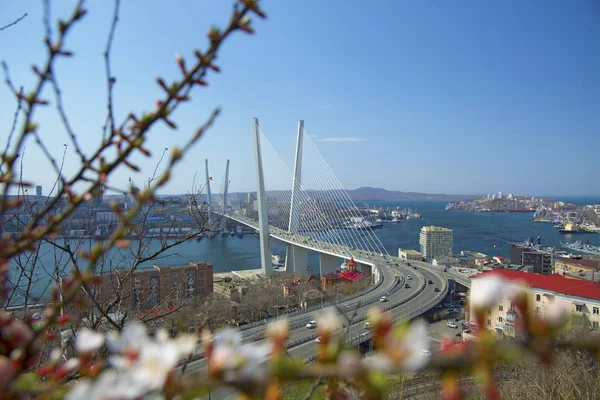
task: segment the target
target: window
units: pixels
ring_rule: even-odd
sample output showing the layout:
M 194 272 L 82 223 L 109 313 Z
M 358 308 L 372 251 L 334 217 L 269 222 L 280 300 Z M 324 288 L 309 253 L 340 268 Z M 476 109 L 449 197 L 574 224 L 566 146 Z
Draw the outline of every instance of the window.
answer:
M 536 301 L 539 301 L 537 302 L 541 301 L 541 295 L 540 294 L 536 294 Z
M 503 322 L 503 318 L 502 317 L 498 317 L 498 321 L 501 322 Z
M 599 323 L 597 321 L 593 321 L 592 324 L 593 329 L 598 329 L 599 327 Z
M 541 314 L 541 310 L 540 307 L 536 307 L 535 312 L 537 315 Z
M 491 315 L 491 309 L 488 309 L 488 315 Z
M 498 309 L 500 310 L 498 311 L 503 311 L 503 306 L 501 305 L 499 305 Z
M 487 321 L 487 325 L 490 326 L 491 326 L 491 321 L 489 318 Z
M 597 307 L 593 307 L 593 314 L 598 315 L 600 314 L 600 309 Z
M 583 312 L 583 305 L 581 304 L 577 304 L 576 307 L 576 312 Z

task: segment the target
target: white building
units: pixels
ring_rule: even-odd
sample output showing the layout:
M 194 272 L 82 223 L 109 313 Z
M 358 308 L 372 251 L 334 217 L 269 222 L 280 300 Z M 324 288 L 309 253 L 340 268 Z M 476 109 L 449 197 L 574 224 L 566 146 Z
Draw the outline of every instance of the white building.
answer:
M 453 233 L 451 229 L 433 226 L 426 226 L 421 229 L 420 236 L 420 247 L 422 256 L 427 260 L 444 257 L 452 257 L 453 239 Z
M 471 283 L 471 290 L 475 290 L 480 281 L 480 278 L 492 275 L 498 276 L 507 281 L 507 284 L 520 288 L 528 294 L 532 314 L 539 316 L 543 319 L 549 311 L 551 305 L 555 306 L 564 313 L 570 315 L 572 320 L 577 319 L 582 323 L 587 325 L 592 329 L 600 329 L 600 284 L 584 280 L 566 278 L 557 274 L 543 275 L 503 269 L 499 269 L 491 271 L 486 271 L 473 277 Z M 516 311 L 514 306 L 509 298 L 505 297 L 489 308 L 484 323 L 484 328 L 495 331 L 499 336 L 515 337 L 517 333 L 515 329 L 517 320 L 520 318 Z M 464 339 L 471 339 L 467 334 Z
M 410 249 L 403 249 L 399 248 L 398 251 L 398 256 L 401 260 L 408 261 L 423 261 L 423 256 L 418 252 L 414 250 Z

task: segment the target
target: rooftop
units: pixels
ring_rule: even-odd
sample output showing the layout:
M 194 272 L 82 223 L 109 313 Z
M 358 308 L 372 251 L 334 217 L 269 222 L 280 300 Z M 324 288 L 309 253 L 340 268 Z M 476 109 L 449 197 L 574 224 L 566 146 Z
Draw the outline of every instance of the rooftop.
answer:
M 435 226 L 425 226 L 420 230 L 423 232 L 435 232 L 433 231 L 442 232 L 452 232 L 452 230 L 448 228 Z
M 597 270 L 600 270 L 600 261 L 596 260 L 587 259 L 581 258 L 582 259 L 574 258 L 569 258 L 567 259 L 558 259 L 556 260 L 557 262 L 562 261 L 569 264 L 576 265 Z
M 399 250 L 407 254 L 408 255 L 421 255 L 421 253 L 415 250 L 409 249 L 403 249 Z
M 537 288 L 570 296 L 596 300 L 600 301 L 600 284 L 586 280 L 570 279 L 557 274 L 547 275 L 543 275 L 512 270 L 504 269 L 498 269 L 490 271 L 486 271 L 471 278 L 478 279 L 485 276 L 497 276 L 514 283 L 520 283 L 533 288 Z
M 339 274 L 338 276 L 345 279 L 352 281 L 356 281 L 361 279 L 365 276 L 362 272 L 354 270 L 355 271 L 345 271 Z

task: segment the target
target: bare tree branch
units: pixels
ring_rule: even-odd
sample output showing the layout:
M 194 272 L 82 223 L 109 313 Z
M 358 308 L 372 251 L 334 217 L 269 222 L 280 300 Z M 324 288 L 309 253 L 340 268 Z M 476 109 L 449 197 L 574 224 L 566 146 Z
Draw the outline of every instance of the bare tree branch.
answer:
M 15 25 L 21 21 L 26 17 L 29 15 L 26 13 L 23 14 L 23 15 L 14 21 L 8 24 L 1 27 L 0 26 L 0 31 L 2 31 L 10 27 Z

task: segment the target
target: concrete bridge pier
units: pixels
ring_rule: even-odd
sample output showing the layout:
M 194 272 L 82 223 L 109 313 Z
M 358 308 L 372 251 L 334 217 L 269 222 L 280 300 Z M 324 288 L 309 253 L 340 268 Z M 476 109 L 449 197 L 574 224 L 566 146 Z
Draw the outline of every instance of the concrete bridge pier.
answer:
M 381 278 L 381 273 L 378 267 L 371 267 L 371 282 L 374 283 L 378 282 Z
M 332 256 L 324 253 L 320 253 L 320 275 L 323 276 L 330 273 L 335 273 L 337 268 L 339 267 L 337 257 Z
M 287 247 L 286 259 L 285 264 L 286 272 L 292 272 L 296 275 L 303 276 L 307 276 L 307 262 L 308 250 L 304 248 L 290 244 L 288 244 Z

